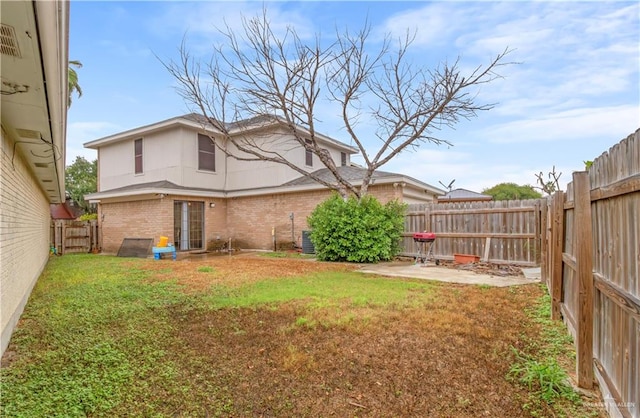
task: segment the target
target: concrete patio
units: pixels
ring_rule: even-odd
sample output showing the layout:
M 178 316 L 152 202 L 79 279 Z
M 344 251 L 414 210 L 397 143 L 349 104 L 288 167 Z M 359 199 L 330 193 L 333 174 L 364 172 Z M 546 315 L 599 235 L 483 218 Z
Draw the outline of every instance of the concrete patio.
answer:
M 373 274 L 392 277 L 401 277 L 431 280 L 451 283 L 481 285 L 486 285 L 499 287 L 503 287 L 536 283 L 540 282 L 540 268 L 533 268 L 522 269 L 526 277 L 516 276 L 498 276 L 476 273 L 472 271 L 438 266 L 431 264 L 416 264 L 412 262 L 390 262 L 367 265 L 362 267 L 357 271 L 368 274 Z

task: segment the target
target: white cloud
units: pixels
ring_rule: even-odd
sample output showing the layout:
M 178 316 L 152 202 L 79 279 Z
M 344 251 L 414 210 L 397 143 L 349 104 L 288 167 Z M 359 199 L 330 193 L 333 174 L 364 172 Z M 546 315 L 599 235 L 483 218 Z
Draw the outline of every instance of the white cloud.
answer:
M 484 131 L 482 135 L 490 140 L 489 142 L 502 144 L 532 142 L 579 140 L 590 138 L 604 137 L 623 138 L 640 126 L 640 105 L 621 105 L 619 106 L 578 108 L 538 115 L 534 118 L 528 118 L 516 120 L 502 124 L 498 124 Z
M 84 148 L 82 144 L 122 130 L 122 127 L 109 122 L 97 121 L 99 122 L 73 122 L 68 124 L 67 129 L 66 158 L 67 165 L 75 160 L 76 156 L 82 156 L 90 161 L 97 158 L 96 151 Z
M 241 1 L 233 2 L 229 2 L 163 3 L 162 13 L 150 18 L 147 25 L 148 30 L 160 37 L 174 39 L 178 36 L 185 36 L 190 50 L 196 54 L 209 53 L 213 45 L 226 39 L 220 32 L 229 32 L 239 35 L 244 34 L 243 23 L 244 19 L 250 19 L 262 15 L 264 6 L 266 10 L 271 29 L 278 36 L 284 36 L 288 28 L 292 26 L 301 38 L 309 38 L 315 33 L 313 23 L 310 17 L 294 10 L 285 9 L 284 4 L 271 2 L 267 4 L 254 1 Z
M 473 151 L 468 152 L 455 150 L 465 148 L 457 146 L 451 149 L 423 150 L 413 153 L 404 153 L 384 167 L 383 171 L 402 173 L 410 176 L 437 187 L 443 188 L 441 182 L 447 185 L 454 179 L 453 188 L 462 188 L 478 192 L 500 183 L 511 182 L 520 185 L 536 185 L 536 175 L 542 170 L 544 179 L 552 168 L 552 164 L 540 163 L 524 156 L 517 159 L 493 159 L 489 160 Z M 566 183 L 571 180 L 571 172 L 582 167 L 569 168 L 563 165 L 556 165 L 556 173 L 563 173 L 560 177 L 560 188 L 566 188 Z
M 472 152 L 458 151 L 454 149 L 430 150 L 425 149 L 412 153 L 403 153 L 383 168 L 384 171 L 403 173 L 437 187 L 443 188 L 441 182 L 447 185 L 454 179 L 453 188 L 463 188 L 478 192 L 501 182 L 515 182 L 519 184 L 530 184 L 535 180 L 533 172 L 516 163 L 509 162 L 488 164 Z
M 386 33 L 390 34 L 393 38 L 403 38 L 409 29 L 410 32 L 416 31 L 415 45 L 442 45 L 446 44 L 448 38 L 459 28 L 460 18 L 460 8 L 444 3 L 432 3 L 427 6 L 420 8 L 410 9 L 392 16 L 388 18 L 378 30 L 381 34 Z

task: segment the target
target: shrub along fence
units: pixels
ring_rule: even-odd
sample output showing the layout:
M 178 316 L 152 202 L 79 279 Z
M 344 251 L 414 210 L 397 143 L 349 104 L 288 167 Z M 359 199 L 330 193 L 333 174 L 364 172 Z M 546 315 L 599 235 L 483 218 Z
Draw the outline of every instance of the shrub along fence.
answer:
M 433 246 L 433 254 L 437 259 L 450 260 L 454 258 L 454 254 L 469 254 L 478 256 L 481 260 L 499 264 L 538 265 L 540 261 L 541 238 L 541 208 L 545 200 L 528 200 L 413 204 L 408 207 L 405 219 L 405 231 L 402 238 L 401 255 L 408 256 L 415 256 L 419 250 L 413 239 L 413 232 L 434 232 L 437 236 Z
M 543 208 L 543 217 L 546 227 L 543 232 L 543 251 L 542 278 L 546 283 L 552 296 L 552 314 L 555 319 L 563 319 L 574 338 L 577 357 L 577 375 L 579 387 L 591 388 L 596 379 L 605 400 L 605 406 L 611 416 L 640 418 L 640 161 L 640 129 L 595 160 L 589 170 L 575 173 L 566 193 L 557 192 Z

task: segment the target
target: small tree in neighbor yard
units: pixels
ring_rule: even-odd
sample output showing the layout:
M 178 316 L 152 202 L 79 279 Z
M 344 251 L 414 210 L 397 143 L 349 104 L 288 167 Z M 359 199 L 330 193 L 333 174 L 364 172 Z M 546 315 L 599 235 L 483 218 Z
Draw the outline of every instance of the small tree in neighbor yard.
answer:
M 366 195 L 374 172 L 405 150 L 415 148 L 424 143 L 450 144 L 447 140 L 437 137 L 436 133 L 444 127 L 454 127 L 460 120 L 474 118 L 479 111 L 491 109 L 494 105 L 476 103 L 477 88 L 500 77 L 495 71 L 504 64 L 507 49 L 493 57 L 487 64 L 478 66 L 463 75 L 456 60 L 452 63 L 445 62 L 433 69 L 411 65 L 408 56 L 414 37 L 408 34 L 395 45 L 388 35 L 377 48 L 372 47 L 371 30 L 368 24 L 358 33 L 337 32 L 329 44 L 316 35 L 315 41 L 306 44 L 293 27 L 287 27 L 281 36 L 273 29 L 265 9 L 261 15 L 250 19 L 243 18 L 242 31 L 236 32 L 229 26 L 219 30 L 225 41 L 214 47 L 211 60 L 201 63 L 190 54 L 185 41 L 181 43 L 179 60 L 162 63 L 177 81 L 178 91 L 189 107 L 203 115 L 207 124 L 218 132 L 210 137 L 217 148 L 230 157 L 247 161 L 266 161 L 283 164 L 329 188 L 338 191 L 343 198 L 353 194 L 359 198 Z M 353 184 L 341 175 L 335 162 L 319 141 L 316 126 L 319 121 L 320 107 L 333 104 L 351 144 L 357 148 L 364 161 L 365 174 L 360 184 Z M 286 152 L 299 146 L 309 151 L 335 176 L 336 181 L 327 181 L 286 158 Z M 279 148 L 265 138 L 256 140 L 256 124 L 266 120 L 270 122 L 277 120 L 293 139 L 287 149 Z M 374 124 L 375 138 L 366 130 L 361 130 L 364 124 Z
M 337 194 L 334 195 L 316 207 L 308 219 L 308 224 L 311 229 L 310 238 L 314 245 L 318 259 L 325 261 L 367 262 L 372 263 L 385 260 L 389 260 L 399 252 L 399 242 L 404 226 L 404 215 L 406 206 L 394 200 L 382 205 L 378 200 L 371 196 L 366 196 L 359 199 L 352 196 L 346 200 Z
M 543 179 L 543 173 L 542 171 L 535 175 L 539 186 L 535 186 L 536 189 L 540 190 L 549 196 L 556 192 L 560 190 L 559 180 L 562 174 L 563 173 L 557 173 L 554 165 L 550 171 L 547 176 L 548 180 Z
M 523 185 L 521 186 L 514 183 L 500 183 L 490 188 L 482 190 L 482 193 L 492 196 L 496 200 L 516 200 L 537 199 L 543 197 L 540 193 L 534 190 L 532 185 Z
M 89 203 L 84 200 L 84 195 L 97 192 L 97 160 L 90 162 L 81 156 L 77 156 L 74 162 L 65 168 L 65 187 L 69 195 L 76 205 L 88 213 L 95 212 Z

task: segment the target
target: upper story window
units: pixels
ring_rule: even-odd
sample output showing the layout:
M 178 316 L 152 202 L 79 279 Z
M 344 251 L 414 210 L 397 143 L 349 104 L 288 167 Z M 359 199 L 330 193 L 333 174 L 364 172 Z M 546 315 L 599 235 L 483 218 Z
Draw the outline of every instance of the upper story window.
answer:
M 341 166 L 346 166 L 347 164 L 347 154 L 345 152 L 341 152 Z
M 310 167 L 313 166 L 313 153 L 310 148 L 305 147 L 305 164 Z M 307 139 L 306 142 L 307 145 L 310 146 L 312 142 L 310 142 L 312 141 Z
M 134 141 L 134 152 L 135 170 L 135 174 L 139 174 L 143 173 L 143 141 L 141 138 Z
M 213 142 L 213 140 L 206 135 L 198 134 L 198 170 L 211 171 L 215 172 L 215 145 Z

